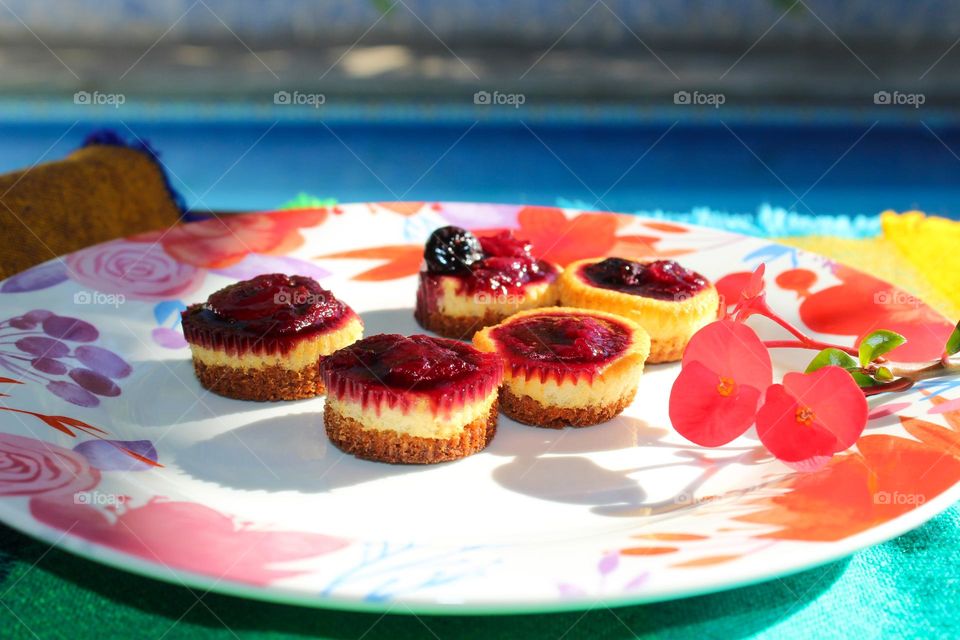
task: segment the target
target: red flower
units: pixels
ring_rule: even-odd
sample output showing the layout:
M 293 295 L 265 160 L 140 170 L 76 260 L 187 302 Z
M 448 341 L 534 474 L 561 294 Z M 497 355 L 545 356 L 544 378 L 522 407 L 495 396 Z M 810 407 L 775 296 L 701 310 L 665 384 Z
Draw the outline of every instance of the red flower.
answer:
M 774 384 L 767 389 L 765 401 L 756 416 L 758 436 L 766 448 L 778 459 L 806 469 L 821 467 L 834 454 L 847 449 L 857 441 L 867 423 L 868 407 L 864 395 L 851 376 L 840 367 L 829 366 L 808 374 L 791 372 L 784 376 L 782 384 Z
M 684 353 L 681 371 L 672 388 L 669 404 L 669 414 L 674 427 L 681 435 L 698 445 L 712 447 L 725 444 L 741 435 L 753 424 L 762 392 L 772 383 L 772 366 L 768 351 L 754 331 L 745 325 L 731 320 L 720 320 L 707 325 L 693 336 Z
M 728 274 L 717 281 L 716 288 L 722 297 L 721 316 L 730 315 L 742 322 L 751 315 L 756 314 L 768 315 L 770 310 L 766 302 L 765 284 L 764 280 L 765 268 L 765 263 L 761 263 L 753 272 L 739 272 Z
M 735 311 L 737 320 L 743 322 L 751 315 L 758 313 L 768 316 L 769 310 L 766 300 L 764 277 L 765 271 L 765 263 L 761 263 L 750 276 L 745 287 L 740 293 L 739 299 L 736 304 Z

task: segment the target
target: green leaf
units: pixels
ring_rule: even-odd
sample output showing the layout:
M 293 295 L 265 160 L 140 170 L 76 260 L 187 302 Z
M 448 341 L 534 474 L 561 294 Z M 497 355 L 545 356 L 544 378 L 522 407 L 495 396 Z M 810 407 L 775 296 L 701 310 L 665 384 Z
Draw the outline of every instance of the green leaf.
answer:
M 845 369 L 859 368 L 859 364 L 853 357 L 837 348 L 828 348 L 819 352 L 811 361 L 806 369 L 806 373 L 810 373 L 827 366 L 838 366 Z
M 945 350 L 948 355 L 953 355 L 960 352 L 960 322 L 958 322 L 955 328 L 946 342 Z
M 871 377 L 859 371 L 851 371 L 850 374 L 858 385 L 858 386 L 862 388 L 875 386 L 879 383 Z
M 865 367 L 876 358 L 892 350 L 906 342 L 906 338 L 900 334 L 887 330 L 879 330 L 871 333 L 866 336 L 861 343 L 859 349 L 859 358 L 861 366 Z

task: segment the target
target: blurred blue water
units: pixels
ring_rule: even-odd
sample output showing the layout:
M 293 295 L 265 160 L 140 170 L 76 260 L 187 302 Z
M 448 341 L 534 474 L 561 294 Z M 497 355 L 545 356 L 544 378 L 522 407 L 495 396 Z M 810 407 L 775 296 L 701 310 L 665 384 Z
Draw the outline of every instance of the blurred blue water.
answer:
M 885 209 L 916 209 L 960 219 L 960 129 L 940 124 L 929 129 L 922 123 L 857 121 L 835 122 L 701 122 L 660 119 L 648 122 L 486 121 L 447 119 L 437 122 L 425 117 L 419 120 L 280 121 L 258 118 L 200 122 L 127 119 L 115 127 L 126 136 L 132 130 L 158 147 L 176 185 L 193 206 L 217 209 L 253 209 L 274 207 L 300 192 L 347 201 L 384 200 L 452 200 L 550 204 L 573 202 L 585 207 L 625 211 L 652 210 L 687 212 L 700 206 L 731 213 L 753 213 L 766 204 L 806 215 L 873 215 Z M 0 172 L 64 156 L 101 122 L 35 120 L 0 121 Z

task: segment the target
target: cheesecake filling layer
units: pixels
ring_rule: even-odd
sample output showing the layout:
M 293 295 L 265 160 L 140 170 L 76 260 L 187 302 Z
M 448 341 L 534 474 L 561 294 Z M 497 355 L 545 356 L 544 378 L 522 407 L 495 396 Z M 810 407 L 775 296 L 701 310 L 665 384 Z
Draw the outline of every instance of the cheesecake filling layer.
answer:
M 407 405 L 381 406 L 379 411 L 371 411 L 363 402 L 340 396 L 328 395 L 326 402 L 332 410 L 344 417 L 351 418 L 368 430 L 389 431 L 416 437 L 443 439 L 453 438 L 462 433 L 464 427 L 481 418 L 486 418 L 497 398 L 497 389 L 493 388 L 484 397 L 452 407 L 448 412 L 436 412 L 429 397 L 417 398 Z
M 209 366 L 223 366 L 239 369 L 260 369 L 275 366 L 291 370 L 298 370 L 317 365 L 321 358 L 355 342 L 363 336 L 363 322 L 352 312 L 345 320 L 342 327 L 323 333 L 303 337 L 289 345 L 289 351 L 270 350 L 256 351 L 252 348 L 225 350 L 194 343 L 190 344 L 193 358 Z
M 599 406 L 614 404 L 624 397 L 635 392 L 643 372 L 642 358 L 631 358 L 627 362 L 617 363 L 590 381 L 579 381 L 575 383 L 549 378 L 542 380 L 538 377 L 528 378 L 524 375 L 518 376 L 506 375 L 503 385 L 508 388 L 516 395 L 529 397 L 544 405 L 571 408 Z
M 439 276 L 422 272 L 417 297 L 418 310 L 421 314 L 436 313 L 456 317 L 482 318 L 491 314 L 506 317 L 518 311 L 555 305 L 559 298 L 553 278 L 527 284 L 520 290 L 515 292 L 467 291 L 463 286 L 462 280 L 455 276 Z

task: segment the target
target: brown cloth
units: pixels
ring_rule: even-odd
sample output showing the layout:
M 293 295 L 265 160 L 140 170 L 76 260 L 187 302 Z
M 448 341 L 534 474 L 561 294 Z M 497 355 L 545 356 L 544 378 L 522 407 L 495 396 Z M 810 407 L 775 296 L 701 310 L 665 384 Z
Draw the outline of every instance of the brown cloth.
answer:
M 98 144 L 77 150 L 62 160 L 38 165 L 28 169 L 0 176 L 0 278 L 4 279 L 27 268 L 81 248 L 118 237 L 171 226 L 179 220 L 181 213 L 168 188 L 161 167 L 145 152 L 120 146 Z

